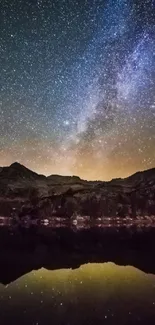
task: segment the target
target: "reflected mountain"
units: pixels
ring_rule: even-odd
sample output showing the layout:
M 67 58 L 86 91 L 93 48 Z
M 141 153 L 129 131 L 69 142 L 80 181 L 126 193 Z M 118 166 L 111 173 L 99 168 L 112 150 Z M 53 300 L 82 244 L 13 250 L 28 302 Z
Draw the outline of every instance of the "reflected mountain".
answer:
M 66 269 L 70 268 L 74 269 L 79 268 L 81 264 L 92 263 L 102 263 L 112 261 L 119 265 L 131 265 L 147 273 L 155 274 L 154 245 L 155 247 L 155 228 L 149 228 L 139 229 L 134 227 L 130 229 L 124 228 L 118 229 L 114 228 L 108 229 L 100 228 L 82 229 L 78 231 L 76 229 L 66 228 L 31 227 L 27 229 L 19 227 L 16 228 L 4 227 L 0 229 L 0 282 L 6 285 L 25 274 L 37 269 L 44 268 L 49 270 Z
M 147 275 L 143 272 L 131 266 L 118 266 L 113 263 L 91 263 L 80 266 L 78 269 L 63 269 L 52 271 L 42 268 L 36 271 L 33 271 L 15 281 L 7 286 L 0 285 L 0 308 L 1 322 L 6 325 L 15 324 L 55 324 L 68 324 L 72 325 L 93 324 L 154 324 L 155 318 L 155 276 L 151 275 Z

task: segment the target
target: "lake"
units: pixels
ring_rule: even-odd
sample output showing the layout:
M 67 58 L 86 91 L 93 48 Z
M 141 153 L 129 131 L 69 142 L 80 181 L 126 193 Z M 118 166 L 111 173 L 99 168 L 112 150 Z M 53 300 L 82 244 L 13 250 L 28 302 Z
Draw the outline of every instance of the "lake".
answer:
M 128 228 L 123 226 L 119 228 L 113 227 L 109 228 L 101 227 L 85 227 L 81 229 L 74 228 L 42 226 L 33 226 L 27 228 L 20 226 L 6 226 L 0 227 L 0 312 L 0 324 L 6 325 L 23 324 L 55 324 L 67 325 L 94 324 L 155 324 L 155 261 L 154 257 L 155 237 L 155 229 L 151 227 L 132 227 Z

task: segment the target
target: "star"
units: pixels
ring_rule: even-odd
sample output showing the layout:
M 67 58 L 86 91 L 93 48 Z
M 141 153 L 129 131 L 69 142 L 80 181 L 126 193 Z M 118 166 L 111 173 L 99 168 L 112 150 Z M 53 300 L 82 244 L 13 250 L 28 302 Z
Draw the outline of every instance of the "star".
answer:
M 0 99 L 1 118 L 0 123 L 0 166 L 8 165 L 16 161 L 39 173 L 48 175 L 52 174 L 77 175 L 85 179 L 96 179 L 107 180 L 118 177 L 125 177 L 139 170 L 155 167 L 155 155 L 154 151 L 155 141 L 155 75 L 154 71 L 155 61 L 155 21 L 154 0 L 132 2 L 125 0 L 113 0 L 76 1 L 73 6 L 70 1 L 31 1 L 25 0 L 14 1 L 10 4 L 9 0 L 3 0 L 1 7 L 1 14 L 0 47 L 1 55 L 0 66 L 1 70 Z

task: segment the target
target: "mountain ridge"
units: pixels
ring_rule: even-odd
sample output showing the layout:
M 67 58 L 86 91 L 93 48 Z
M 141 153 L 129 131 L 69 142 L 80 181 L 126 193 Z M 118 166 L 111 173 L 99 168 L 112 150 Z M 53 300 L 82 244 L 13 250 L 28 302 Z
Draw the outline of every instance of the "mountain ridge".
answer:
M 27 171 L 36 175 L 39 176 L 49 179 L 58 177 L 59 178 L 69 179 L 70 178 L 77 180 L 79 180 L 89 182 L 100 182 L 109 183 L 115 181 L 121 181 L 128 180 L 131 178 L 146 174 L 151 173 L 155 173 L 155 167 L 153 168 L 141 170 L 134 173 L 126 177 L 122 178 L 123 177 L 116 178 L 112 178 L 112 179 L 107 181 L 98 179 L 94 180 L 91 180 L 83 179 L 76 175 L 67 175 L 55 174 L 51 174 L 47 176 L 43 174 L 39 174 L 36 172 L 30 169 L 24 165 L 16 161 L 15 162 L 11 164 L 8 166 L 1 166 L 0 169 L 0 173 L 7 169 L 8 170 L 11 168 L 15 169 L 19 171 Z
M 83 180 L 77 176 L 68 176 L 54 175 L 46 176 L 37 174 L 19 163 L 15 162 L 9 166 L 0 168 L 0 213 L 6 215 L 10 215 L 15 209 L 20 216 L 31 215 L 40 217 L 57 216 L 69 218 L 77 213 L 83 216 L 99 217 L 106 216 L 114 217 L 119 216 L 155 215 L 155 168 L 138 172 L 124 179 L 114 179 L 110 181 L 91 181 Z

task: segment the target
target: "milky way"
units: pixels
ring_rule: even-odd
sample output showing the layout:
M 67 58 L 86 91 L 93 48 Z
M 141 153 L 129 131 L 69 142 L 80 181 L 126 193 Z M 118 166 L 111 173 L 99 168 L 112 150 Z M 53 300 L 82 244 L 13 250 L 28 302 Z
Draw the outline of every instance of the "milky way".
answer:
M 135 171 L 155 167 L 155 1 L 148 0 L 134 1 L 117 0 L 71 1 L 67 0 L 57 1 L 3 0 L 1 4 L 0 57 L 0 109 L 1 113 L 0 124 L 0 165 L 8 165 L 15 161 L 19 162 L 36 171 L 47 175 L 55 173 L 62 174 L 75 174 L 86 179 L 108 179 L 127 176 Z

